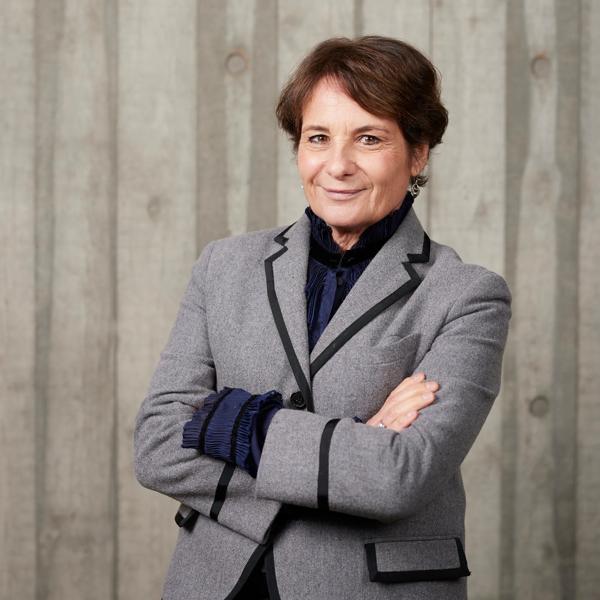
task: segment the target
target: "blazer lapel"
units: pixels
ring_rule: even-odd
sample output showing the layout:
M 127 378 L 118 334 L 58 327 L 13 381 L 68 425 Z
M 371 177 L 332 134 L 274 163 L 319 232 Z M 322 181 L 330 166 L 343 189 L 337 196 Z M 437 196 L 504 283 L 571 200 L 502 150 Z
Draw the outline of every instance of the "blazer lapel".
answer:
M 310 355 L 310 381 L 330 358 L 354 335 L 374 318 L 407 294 L 413 291 L 421 283 L 421 279 L 413 267 L 413 263 L 429 261 L 430 239 L 424 231 L 413 208 L 411 208 L 396 231 L 376 255 L 354 285 L 323 332 Z
M 307 311 L 305 292 L 310 241 L 310 222 L 306 214 L 274 238 L 274 251 L 264 260 L 268 299 L 276 326 L 293 373 L 308 410 L 314 412 L 311 383 L 314 376 L 335 353 L 354 335 L 378 315 L 416 288 L 422 281 L 412 265 L 418 262 L 429 262 L 430 241 L 412 207 L 394 234 L 376 255 L 354 285 L 323 332 L 309 356 L 308 348 Z
M 304 213 L 300 219 L 274 238 L 275 250 L 264 260 L 268 299 L 278 332 L 298 386 L 309 411 L 314 412 L 311 392 L 308 345 L 307 312 L 305 290 L 310 242 L 310 221 Z

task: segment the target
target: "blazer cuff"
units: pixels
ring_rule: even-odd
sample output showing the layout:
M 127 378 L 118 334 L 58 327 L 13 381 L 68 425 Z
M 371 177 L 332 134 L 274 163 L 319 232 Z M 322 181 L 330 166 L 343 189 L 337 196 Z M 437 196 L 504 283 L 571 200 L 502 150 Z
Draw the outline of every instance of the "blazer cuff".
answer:
M 253 395 L 240 388 L 224 388 L 220 393 L 209 396 L 202 407 L 184 426 L 183 447 L 192 447 L 209 456 L 236 465 L 255 477 L 267 429 L 275 412 L 282 407 L 282 397 L 275 389 L 260 395 Z

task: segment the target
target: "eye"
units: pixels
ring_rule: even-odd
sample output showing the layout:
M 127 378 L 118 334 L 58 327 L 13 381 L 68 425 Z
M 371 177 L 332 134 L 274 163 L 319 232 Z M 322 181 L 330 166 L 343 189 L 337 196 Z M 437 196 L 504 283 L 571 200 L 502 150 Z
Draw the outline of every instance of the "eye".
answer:
M 377 137 L 373 135 L 366 134 L 361 136 L 360 135 L 360 139 L 366 144 L 364 145 L 374 145 L 378 144 L 381 140 Z
M 317 144 L 325 143 L 327 136 L 323 134 L 317 134 L 308 137 L 308 140 L 310 143 Z

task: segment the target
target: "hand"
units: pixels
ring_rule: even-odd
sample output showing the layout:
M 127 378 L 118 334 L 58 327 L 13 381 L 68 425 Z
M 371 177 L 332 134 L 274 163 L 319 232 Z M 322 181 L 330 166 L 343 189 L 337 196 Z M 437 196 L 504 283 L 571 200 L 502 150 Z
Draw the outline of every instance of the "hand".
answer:
M 418 410 L 432 403 L 435 399 L 435 393 L 439 388 L 439 384 L 434 381 L 425 381 L 425 375 L 422 371 L 406 378 L 391 392 L 378 412 L 367 421 L 366 425 L 378 426 L 382 421 L 386 428 L 401 431 L 409 426 L 418 417 Z

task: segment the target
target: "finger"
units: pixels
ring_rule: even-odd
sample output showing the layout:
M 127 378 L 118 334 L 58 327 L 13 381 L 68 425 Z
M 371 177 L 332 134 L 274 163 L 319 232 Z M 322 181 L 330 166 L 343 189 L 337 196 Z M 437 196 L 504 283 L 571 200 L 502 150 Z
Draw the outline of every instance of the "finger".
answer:
M 393 420 L 399 416 L 412 411 L 423 409 L 435 401 L 435 394 L 432 392 L 427 392 L 423 393 L 414 393 L 407 396 L 396 401 L 387 403 L 372 419 L 376 422 L 383 421 L 386 423 Z
M 402 382 L 409 383 L 416 383 L 424 381 L 426 377 L 424 372 L 420 371 L 420 372 L 415 373 L 410 376 L 405 378 Z
M 405 398 L 410 394 L 424 393 L 428 391 L 437 391 L 440 387 L 437 381 L 427 381 L 423 380 L 419 381 L 411 381 L 408 379 L 401 383 L 400 385 L 393 389 L 386 400 L 396 400 L 400 398 Z
M 378 425 L 379 422 L 381 422 L 381 416 L 379 412 L 378 412 L 369 419 L 366 423 L 368 425 Z
M 430 381 L 426 382 L 424 373 L 420 372 L 415 375 L 407 378 L 389 394 L 384 403 L 377 413 L 371 417 L 367 423 L 372 425 L 379 423 L 383 417 L 388 416 L 393 409 L 396 413 L 400 407 L 403 413 L 411 409 L 417 409 L 425 407 L 434 399 L 430 392 L 439 389 L 439 384 L 434 381 Z M 411 378 L 416 376 L 421 381 L 415 381 Z
M 388 410 L 396 410 L 400 409 L 403 413 L 407 412 L 409 408 L 414 409 L 426 405 L 435 398 L 435 392 L 439 386 L 435 384 L 431 386 L 427 386 L 420 385 L 402 390 L 389 397 L 379 411 L 382 413 Z
M 381 409 L 366 422 L 366 424 L 374 426 L 379 426 L 380 423 L 383 422 L 384 417 L 384 413 L 383 409 Z
M 421 382 L 426 378 L 424 372 L 418 372 L 408 377 L 404 378 L 396 388 L 391 392 L 398 389 L 402 389 L 408 385 Z
M 386 429 L 391 429 L 398 432 L 403 430 L 409 427 L 412 422 L 416 419 L 417 415 L 417 411 L 412 411 L 404 415 L 398 417 L 388 424 L 386 424 Z

